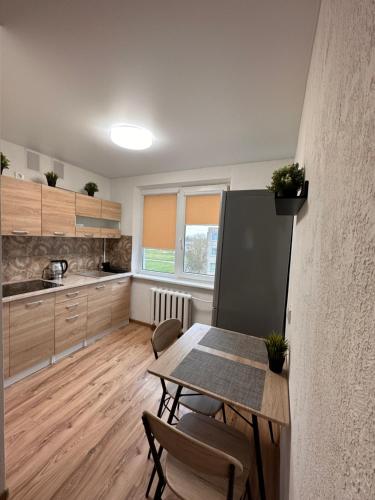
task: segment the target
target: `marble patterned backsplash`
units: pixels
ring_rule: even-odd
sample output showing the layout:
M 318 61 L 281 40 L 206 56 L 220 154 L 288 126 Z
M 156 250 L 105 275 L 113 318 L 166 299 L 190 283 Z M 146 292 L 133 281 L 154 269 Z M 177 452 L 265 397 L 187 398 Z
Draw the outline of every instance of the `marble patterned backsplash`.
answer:
M 121 236 L 121 239 L 111 239 L 107 240 L 106 247 L 106 260 L 111 262 L 112 265 L 126 268 L 130 270 L 131 268 L 132 244 L 132 236 Z
M 43 270 L 49 263 L 50 259 L 66 259 L 69 265 L 68 272 L 76 272 L 80 270 L 91 270 L 98 269 L 102 261 L 103 245 L 103 239 L 67 238 L 44 237 L 2 236 L 2 276 L 3 282 L 16 281 L 42 277 Z
M 83 270 L 97 270 L 102 263 L 103 249 L 103 239 L 44 237 L 2 236 L 2 276 L 3 282 L 17 281 L 38 278 L 42 277 L 43 270 L 52 259 L 66 259 L 69 265 L 68 274 Z M 123 236 L 119 239 L 106 240 L 106 259 L 114 265 L 130 269 L 131 263 L 132 238 L 128 236 Z

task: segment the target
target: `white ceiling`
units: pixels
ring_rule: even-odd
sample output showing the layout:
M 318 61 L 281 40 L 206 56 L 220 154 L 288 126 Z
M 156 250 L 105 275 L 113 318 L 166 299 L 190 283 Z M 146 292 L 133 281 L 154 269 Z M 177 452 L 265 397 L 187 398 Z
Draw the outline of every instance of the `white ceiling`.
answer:
M 114 177 L 290 157 L 294 156 L 319 0 L 78 0 L 2 0 L 2 138 L 110 177 Z M 112 144 L 108 136 L 109 125 L 119 122 L 133 123 L 150 129 L 155 137 L 154 147 L 146 151 L 130 152 Z

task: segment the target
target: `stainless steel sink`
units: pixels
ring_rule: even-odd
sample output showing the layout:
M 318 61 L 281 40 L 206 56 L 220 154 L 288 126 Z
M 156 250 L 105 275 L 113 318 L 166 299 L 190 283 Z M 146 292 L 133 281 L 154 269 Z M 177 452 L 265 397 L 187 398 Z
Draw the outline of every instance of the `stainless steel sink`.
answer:
M 98 278 L 110 276 L 115 275 L 116 273 L 100 271 L 92 270 L 94 271 L 82 271 L 77 273 L 78 275 L 86 277 Z

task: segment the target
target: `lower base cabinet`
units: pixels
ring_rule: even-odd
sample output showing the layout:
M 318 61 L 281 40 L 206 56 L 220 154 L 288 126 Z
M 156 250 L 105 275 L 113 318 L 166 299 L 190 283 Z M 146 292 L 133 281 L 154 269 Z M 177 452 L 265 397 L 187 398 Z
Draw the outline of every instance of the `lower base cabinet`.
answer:
M 9 338 L 10 333 L 9 324 L 9 303 L 4 303 L 2 309 L 2 313 L 3 335 L 3 366 L 4 378 L 9 378 Z
M 89 287 L 88 296 L 88 310 L 87 333 L 87 338 L 93 337 L 104 331 L 112 327 L 111 318 L 111 281 L 108 282 L 102 283 Z
M 4 377 L 9 378 L 52 358 L 51 356 L 60 354 L 75 346 L 79 346 L 85 339 L 89 339 L 129 321 L 131 279 L 127 277 L 98 283 L 94 285 L 86 286 L 40 295 L 27 299 L 16 300 L 3 304 Z
M 60 303 L 56 303 L 55 308 L 55 354 L 59 354 L 76 345 L 85 340 L 87 328 L 87 296 Z
M 129 320 L 130 300 L 130 278 L 125 278 L 121 279 L 112 281 L 111 297 L 112 295 L 111 308 L 111 321 L 112 327 Z
M 53 294 L 48 294 L 48 296 L 38 296 L 28 299 L 16 301 L 10 303 L 10 333 L 9 337 L 10 341 L 10 377 L 36 365 L 52 356 L 54 349 L 54 326 L 55 298 Z

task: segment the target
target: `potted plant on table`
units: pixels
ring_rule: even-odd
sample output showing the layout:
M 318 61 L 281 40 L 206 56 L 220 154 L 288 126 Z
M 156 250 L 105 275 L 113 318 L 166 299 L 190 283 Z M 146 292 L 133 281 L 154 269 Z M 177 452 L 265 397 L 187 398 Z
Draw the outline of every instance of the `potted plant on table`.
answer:
M 1 174 L 3 174 L 3 170 L 5 169 L 9 169 L 9 166 L 10 162 L 8 158 L 1 152 Z
M 264 340 L 267 349 L 269 362 L 269 366 L 270 370 L 276 373 L 281 373 L 284 363 L 286 355 L 288 348 L 288 341 L 281 335 L 278 332 L 274 331 Z
M 55 172 L 51 171 L 49 171 L 44 174 L 46 178 L 48 186 L 52 187 L 56 187 L 56 184 L 59 177 L 58 176 Z
M 304 168 L 299 168 L 298 162 L 281 167 L 273 172 L 271 184 L 266 188 L 270 191 L 275 193 L 275 203 L 277 215 L 296 215 L 307 198 L 308 185 L 308 181 L 305 181 L 305 172 Z
M 95 193 L 99 191 L 97 184 L 94 182 L 89 182 L 84 186 L 84 190 L 87 192 L 88 196 L 92 196 L 93 197 Z

